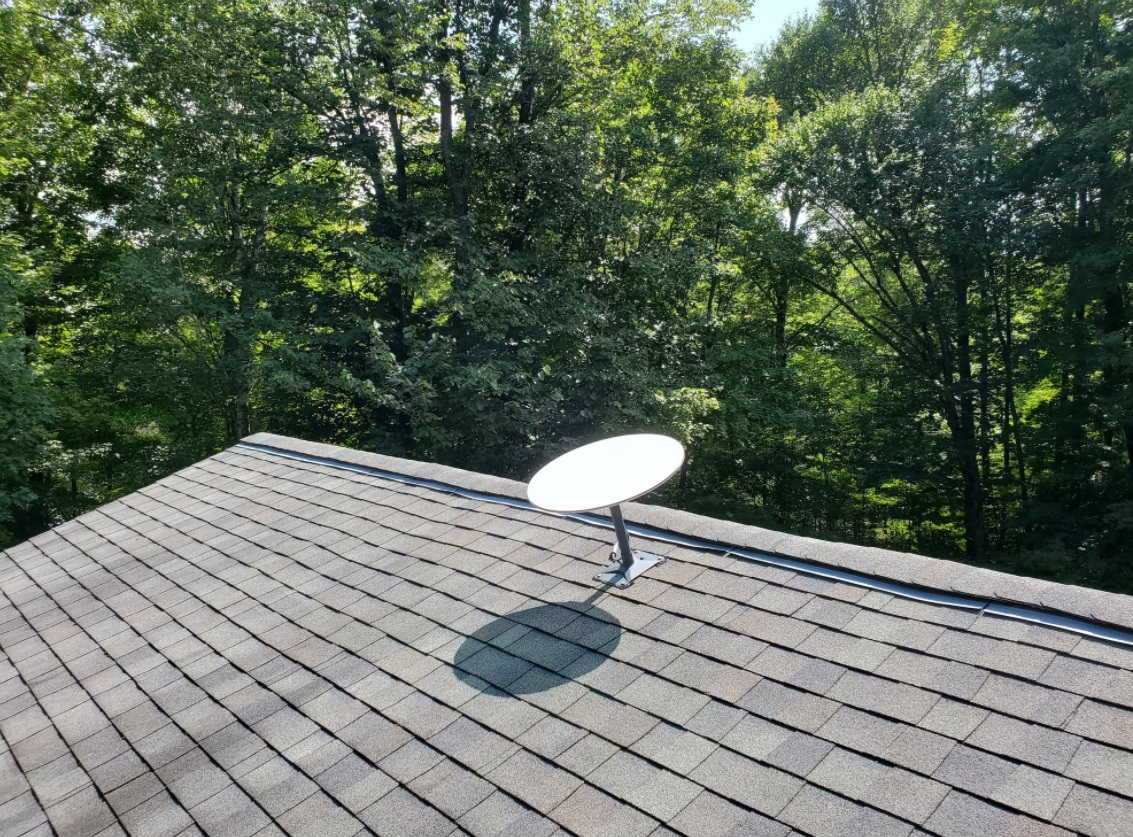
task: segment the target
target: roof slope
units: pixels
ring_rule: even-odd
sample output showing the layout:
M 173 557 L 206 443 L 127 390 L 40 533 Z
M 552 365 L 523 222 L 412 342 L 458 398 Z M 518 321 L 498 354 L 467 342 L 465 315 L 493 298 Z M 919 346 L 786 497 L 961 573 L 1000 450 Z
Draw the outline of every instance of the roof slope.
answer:
M 937 835 L 947 837 L 1082 834 L 1111 837 L 1133 834 L 1133 648 L 974 609 L 933 604 L 723 553 L 658 541 L 646 547 L 670 558 L 625 591 L 599 590 L 590 578 L 609 553 L 610 532 L 598 525 L 288 456 L 309 454 L 509 496 L 522 496 L 523 485 L 464 472 L 261 435 L 278 453 L 238 446 L 0 555 L 0 834 L 252 834 L 527 835 Z M 626 517 L 749 546 L 768 532 L 630 505 Z M 1103 607 L 1119 625 L 1130 599 L 1020 580 L 1021 595 L 1062 601 L 1066 613 L 1084 617 Z M 943 590 L 970 571 L 945 562 L 914 559 L 922 585 L 935 573 Z M 895 553 L 833 548 L 839 562 L 901 568 Z M 994 572 L 974 579 L 1005 589 Z

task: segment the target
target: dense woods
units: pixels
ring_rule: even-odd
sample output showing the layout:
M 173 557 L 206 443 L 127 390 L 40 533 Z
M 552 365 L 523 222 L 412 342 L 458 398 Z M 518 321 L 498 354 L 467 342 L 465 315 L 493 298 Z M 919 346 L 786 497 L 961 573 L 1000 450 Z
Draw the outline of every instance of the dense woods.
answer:
M 826 0 L 757 56 L 739 53 L 728 34 L 748 8 L 730 0 L 186 0 L 3 0 L 0 4 L 0 547 L 144 485 L 260 429 L 524 478 L 555 453 L 608 433 L 656 429 L 685 441 L 689 466 L 659 500 L 696 511 L 799 533 L 946 556 L 1050 578 L 1133 592 L 1133 12 L 1127 0 Z

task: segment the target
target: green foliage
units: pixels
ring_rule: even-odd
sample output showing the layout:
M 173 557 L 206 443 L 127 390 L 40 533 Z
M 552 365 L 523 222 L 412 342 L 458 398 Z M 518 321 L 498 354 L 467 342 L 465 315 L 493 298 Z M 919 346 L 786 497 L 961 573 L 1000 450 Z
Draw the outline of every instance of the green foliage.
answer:
M 679 436 L 690 451 L 685 471 L 658 499 L 695 510 L 802 533 L 956 557 L 1047 577 L 1133 590 L 1127 546 L 1133 527 L 1133 351 L 1130 347 L 1133 37 L 1119 0 L 825 1 L 747 63 L 727 38 L 745 5 L 731 0 L 297 3 L 195 2 L 177 7 L 133 0 L 82 7 L 18 0 L 0 8 L 0 538 L 13 541 L 147 483 L 261 429 L 526 478 L 543 461 L 572 446 L 612 432 L 654 430 Z

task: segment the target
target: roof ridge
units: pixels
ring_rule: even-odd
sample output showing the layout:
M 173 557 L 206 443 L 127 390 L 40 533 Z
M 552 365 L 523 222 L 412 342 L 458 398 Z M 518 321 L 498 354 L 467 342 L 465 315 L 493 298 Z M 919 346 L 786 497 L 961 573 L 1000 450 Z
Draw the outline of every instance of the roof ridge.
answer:
M 642 503 L 627 503 L 622 505 L 636 522 L 626 524 L 633 533 L 688 547 L 710 550 L 934 604 L 975 610 L 1004 618 L 1041 624 L 1133 647 L 1133 596 L 1030 578 L 916 554 L 809 538 Z M 535 508 L 526 498 L 526 483 L 439 464 L 418 461 L 260 432 L 242 440 L 236 446 L 316 461 L 327 465 L 374 472 L 381 476 L 472 495 L 479 499 L 610 527 L 609 519 L 597 514 L 558 515 Z

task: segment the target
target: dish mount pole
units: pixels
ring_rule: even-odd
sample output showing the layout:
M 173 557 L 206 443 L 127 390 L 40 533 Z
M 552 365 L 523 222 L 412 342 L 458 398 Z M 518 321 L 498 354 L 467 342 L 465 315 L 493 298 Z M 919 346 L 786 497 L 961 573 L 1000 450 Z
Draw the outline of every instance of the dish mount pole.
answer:
M 614 504 L 610 509 L 616 536 L 616 542 L 611 554 L 611 563 L 595 576 L 594 580 L 613 585 L 621 589 L 629 588 L 634 579 L 651 567 L 664 561 L 665 557 L 650 553 L 632 551 L 623 516 L 619 504 Z

